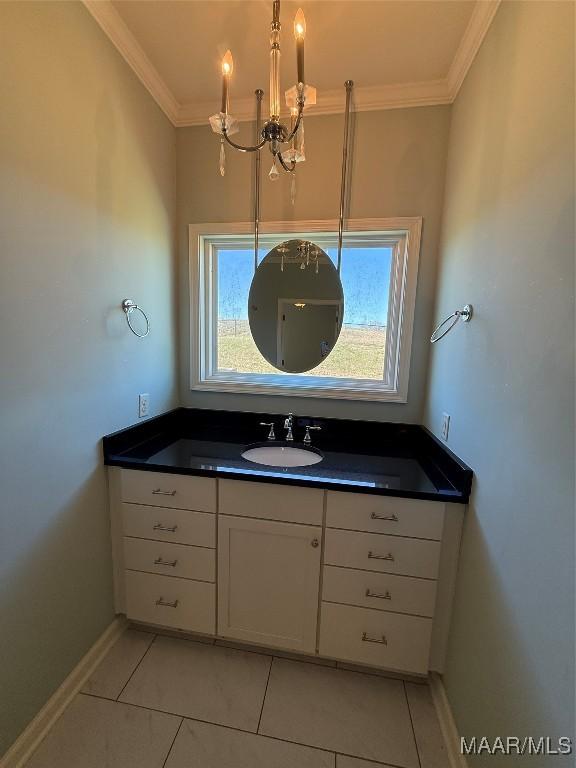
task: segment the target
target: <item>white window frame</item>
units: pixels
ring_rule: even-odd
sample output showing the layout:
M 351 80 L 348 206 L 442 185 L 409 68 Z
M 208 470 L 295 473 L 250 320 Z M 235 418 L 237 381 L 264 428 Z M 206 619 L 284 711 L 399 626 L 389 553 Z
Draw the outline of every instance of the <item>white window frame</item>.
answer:
M 422 221 L 421 216 L 378 219 L 353 219 L 346 222 L 345 244 L 349 245 L 356 232 L 393 240 L 395 249 L 392 269 L 386 345 L 385 376 L 381 381 L 300 375 L 219 372 L 213 368 L 217 363 L 216 351 L 217 301 L 213 301 L 214 294 L 211 269 L 212 250 L 219 245 L 232 244 L 237 236 L 253 233 L 252 222 L 197 224 L 189 225 L 190 327 L 190 389 L 195 390 L 258 394 L 275 394 L 291 396 L 368 400 L 405 403 L 407 399 Z M 260 223 L 262 241 L 267 235 L 308 238 L 321 244 L 322 239 L 334 239 L 338 229 L 338 220 Z

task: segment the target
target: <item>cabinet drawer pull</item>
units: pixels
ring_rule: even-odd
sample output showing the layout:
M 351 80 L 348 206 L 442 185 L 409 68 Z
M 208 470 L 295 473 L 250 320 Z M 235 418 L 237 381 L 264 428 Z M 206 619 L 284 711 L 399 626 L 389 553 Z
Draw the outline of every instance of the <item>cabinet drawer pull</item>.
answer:
M 179 600 L 177 599 L 172 602 L 166 601 L 161 597 L 156 600 L 156 605 L 159 606 L 169 607 L 173 608 L 177 608 L 179 603 Z
M 394 522 L 398 522 L 398 517 L 394 513 L 390 515 L 379 515 L 375 512 L 371 512 L 371 519 L 376 520 L 389 521 Z
M 178 561 L 179 560 L 175 559 L 171 561 L 165 560 L 161 557 L 159 557 L 154 560 L 154 564 L 156 565 L 160 565 L 174 567 L 177 565 Z
M 153 530 L 157 530 L 166 532 L 175 533 L 178 527 L 177 525 L 170 526 L 166 526 L 161 523 L 157 523 L 153 526 Z
M 387 639 L 385 635 L 381 635 L 381 637 L 371 637 L 365 632 L 363 632 L 361 640 L 364 642 L 367 642 L 380 644 L 387 645 Z
M 368 554 L 368 558 L 370 559 L 374 559 L 390 561 L 394 562 L 395 559 L 392 553 L 389 553 L 385 555 L 380 555 L 376 554 L 369 550 Z
M 157 495 L 175 496 L 176 494 L 176 490 L 168 491 L 164 491 L 159 488 L 157 489 L 152 490 L 152 494 Z
M 390 600 L 392 599 L 390 592 L 387 589 L 384 594 L 373 592 L 368 588 L 367 587 L 365 594 L 366 597 L 383 599 Z

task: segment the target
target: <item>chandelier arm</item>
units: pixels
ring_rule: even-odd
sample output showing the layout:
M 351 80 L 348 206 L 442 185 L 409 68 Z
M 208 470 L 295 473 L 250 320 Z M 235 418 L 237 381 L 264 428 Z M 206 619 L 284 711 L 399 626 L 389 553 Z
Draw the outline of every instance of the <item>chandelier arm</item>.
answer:
M 249 146 L 245 147 L 236 143 L 229 138 L 226 130 L 221 131 L 223 136 L 229 145 L 242 152 L 255 152 L 260 150 L 266 143 L 266 139 L 264 139 L 258 144 L 253 146 Z
M 284 170 L 290 173 L 294 173 L 296 166 L 296 161 L 294 160 L 291 161 L 291 165 L 287 165 L 282 157 L 282 155 L 279 151 L 276 155 L 280 163 Z
M 294 127 L 283 143 L 289 143 L 294 137 L 298 130 L 300 126 L 303 115 L 304 103 L 303 99 L 302 101 L 298 100 L 298 107 L 299 111 L 296 119 Z

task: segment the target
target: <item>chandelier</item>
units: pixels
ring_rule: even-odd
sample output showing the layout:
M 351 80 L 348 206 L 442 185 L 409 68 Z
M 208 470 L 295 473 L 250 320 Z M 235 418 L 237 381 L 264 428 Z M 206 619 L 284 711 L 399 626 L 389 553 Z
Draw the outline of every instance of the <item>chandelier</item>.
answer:
M 277 162 L 285 172 L 291 173 L 295 171 L 297 163 L 305 160 L 304 147 L 303 113 L 305 104 L 316 104 L 316 88 L 305 85 L 304 66 L 304 42 L 306 30 L 306 22 L 302 9 L 298 9 L 294 21 L 294 33 L 296 41 L 297 61 L 297 83 L 285 93 L 286 103 L 290 110 L 291 119 L 289 127 L 280 121 L 280 33 L 281 29 L 280 16 L 280 0 L 273 0 L 273 10 L 270 37 L 270 108 L 269 117 L 261 128 L 261 104 L 264 92 L 260 89 L 256 90 L 256 135 L 254 145 L 244 146 L 233 141 L 230 136 L 238 132 L 238 121 L 229 114 L 229 86 L 234 67 L 231 51 L 227 51 L 222 61 L 222 95 L 220 112 L 210 117 L 210 123 L 213 131 L 221 136 L 220 159 L 220 174 L 225 176 L 225 142 L 240 152 L 258 152 L 268 144 L 273 160 L 269 175 L 271 180 L 276 180 L 279 176 Z

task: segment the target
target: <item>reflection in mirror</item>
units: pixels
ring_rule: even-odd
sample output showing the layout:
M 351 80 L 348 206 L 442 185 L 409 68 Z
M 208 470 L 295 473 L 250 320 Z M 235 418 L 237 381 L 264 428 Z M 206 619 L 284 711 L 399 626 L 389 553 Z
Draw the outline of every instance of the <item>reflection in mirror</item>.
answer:
M 284 242 L 272 249 L 258 266 L 251 285 L 248 303 L 248 314 L 251 333 L 259 350 L 268 362 L 283 372 L 299 373 L 311 370 L 320 364 L 331 352 L 338 338 L 342 325 L 344 306 L 343 291 L 339 275 L 332 261 L 326 253 L 314 243 L 299 239 Z

